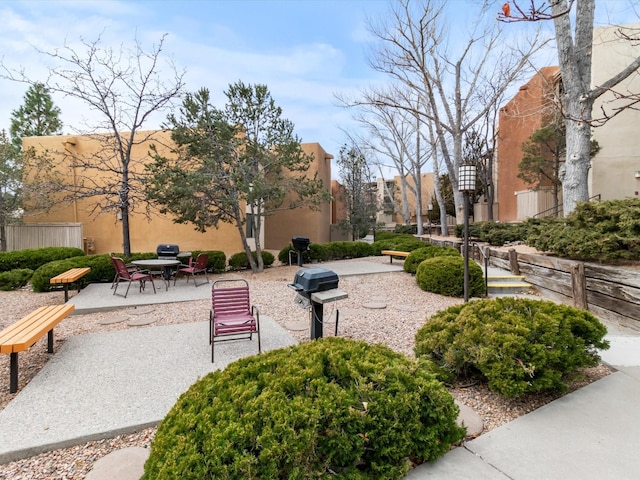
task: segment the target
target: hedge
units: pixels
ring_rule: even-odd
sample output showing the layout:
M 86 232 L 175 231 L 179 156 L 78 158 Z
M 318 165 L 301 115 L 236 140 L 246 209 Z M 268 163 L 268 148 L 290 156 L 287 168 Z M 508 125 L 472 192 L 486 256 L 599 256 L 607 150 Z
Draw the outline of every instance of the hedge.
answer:
M 361 479 L 398 479 L 404 476 L 411 461 L 420 463 L 437 459 L 464 437 L 465 431 L 456 424 L 458 409 L 448 391 L 417 362 L 382 346 L 336 337 L 329 337 L 239 360 L 202 378 L 184 393 L 159 426 L 146 464 L 143 479 L 201 479 L 205 478 L 280 479 L 336 478 Z

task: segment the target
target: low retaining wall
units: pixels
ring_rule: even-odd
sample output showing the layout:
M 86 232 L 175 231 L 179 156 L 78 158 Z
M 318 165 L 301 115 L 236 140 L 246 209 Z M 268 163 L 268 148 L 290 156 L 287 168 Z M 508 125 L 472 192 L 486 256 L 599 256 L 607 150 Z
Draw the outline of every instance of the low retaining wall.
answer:
M 473 242 L 470 249 L 470 256 L 479 262 L 483 262 L 483 253 L 489 257 L 488 265 L 509 271 L 513 274 L 524 276 L 526 282 L 532 285 L 545 298 L 589 311 L 603 321 L 617 322 L 627 327 L 640 330 L 640 270 L 602 265 L 597 263 L 576 261 L 543 255 L 518 252 L 514 249 L 504 250 Z M 446 239 L 430 239 L 432 244 L 461 248 L 463 241 Z
M 602 320 L 614 321 L 635 329 L 640 329 L 640 270 L 628 269 L 587 262 L 576 261 L 543 255 L 518 252 L 513 248 L 507 251 L 490 248 L 489 264 L 524 276 L 526 281 L 534 286 L 544 297 L 590 311 Z

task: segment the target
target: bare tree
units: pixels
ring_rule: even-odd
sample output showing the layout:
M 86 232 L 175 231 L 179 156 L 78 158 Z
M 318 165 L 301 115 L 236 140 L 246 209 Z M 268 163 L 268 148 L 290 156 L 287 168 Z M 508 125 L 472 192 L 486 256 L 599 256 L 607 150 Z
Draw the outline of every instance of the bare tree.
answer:
M 131 252 L 129 213 L 142 210 L 149 215 L 149 208 L 145 198 L 142 181 L 143 165 L 148 156 L 138 157 L 133 155 L 134 146 L 149 142 L 151 133 L 141 131 L 151 117 L 164 111 L 180 93 L 183 87 L 184 71 L 178 71 L 173 61 L 163 57 L 164 36 L 147 53 L 137 39 L 131 47 L 122 46 L 118 49 L 101 46 L 101 37 L 94 41 L 81 40 L 81 49 L 66 45 L 60 49 L 38 52 L 54 61 L 56 66 L 49 70 L 49 77 L 44 84 L 49 92 L 78 100 L 97 116 L 94 122 L 85 120 L 85 129 L 78 131 L 93 140 L 100 146 L 97 152 L 87 155 L 78 153 L 73 144 L 67 144 L 63 153 L 74 173 L 74 182 L 66 185 L 65 192 L 59 200 L 63 203 L 83 198 L 96 200 L 89 214 L 96 215 L 117 211 L 122 221 L 123 251 L 127 257 Z M 2 77 L 34 85 L 38 83 L 28 78 L 23 70 L 8 69 L 4 64 Z
M 339 177 L 344 187 L 343 198 L 347 212 L 347 217 L 341 226 L 348 231 L 354 241 L 364 237 L 375 227 L 375 219 L 377 207 L 374 186 L 374 178 L 371 173 L 369 162 L 360 146 L 352 142 L 341 147 L 337 161 L 339 169 Z
M 510 85 L 521 79 L 529 65 L 530 59 L 547 43 L 538 33 L 526 44 L 520 45 L 513 39 L 506 43 L 500 26 L 495 24 L 471 33 L 465 43 L 455 52 L 447 45 L 445 29 L 448 24 L 444 9 L 445 2 L 440 0 L 424 0 L 420 2 L 400 0 L 391 13 L 389 22 L 378 26 L 370 25 L 372 32 L 381 43 L 372 60 L 372 66 L 406 88 L 391 95 L 382 95 L 378 92 L 368 92 L 361 102 L 403 109 L 414 112 L 427 122 L 432 122 L 445 167 L 454 188 L 455 203 L 459 212 L 463 199 L 457 188 L 457 173 L 463 159 L 463 136 L 492 109 Z M 411 97 L 420 99 L 419 104 L 402 95 L 402 90 L 411 91 Z M 492 89 L 483 88 L 488 82 L 492 85 Z M 459 213 L 458 222 L 463 221 Z M 479 12 L 480 19 L 484 12 Z
M 406 224 L 410 223 L 409 201 L 408 194 L 412 195 L 415 200 L 418 235 L 423 233 L 422 206 L 423 191 L 422 184 L 422 172 L 430 157 L 430 149 L 425 149 L 422 141 L 421 124 L 422 120 L 419 115 L 414 112 L 382 105 L 362 104 L 353 117 L 367 128 L 368 138 L 360 141 L 366 143 L 370 149 L 377 153 L 376 158 L 382 157 L 388 159 L 392 167 L 399 172 L 402 214 Z M 343 104 L 349 103 L 342 100 Z M 412 182 L 407 181 L 410 177 Z
M 513 2 L 514 7 L 498 16 L 505 22 L 553 20 L 558 54 L 558 59 L 564 87 L 563 105 L 566 122 L 566 156 L 563 183 L 563 209 L 565 216 L 574 210 L 577 203 L 589 200 L 588 181 L 588 174 L 590 166 L 591 140 L 591 127 L 599 125 L 626 108 L 634 108 L 639 99 L 637 94 L 613 94 L 617 99 L 626 98 L 630 101 L 627 105 L 617 108 L 613 114 L 605 114 L 594 120 L 593 106 L 597 98 L 612 90 L 640 68 L 640 55 L 627 64 L 628 65 L 599 85 L 591 86 L 591 77 L 595 0 L 552 0 L 548 2 L 538 2 L 530 0 L 527 7 L 523 7 L 528 2 Z M 575 4 L 575 20 L 569 14 Z M 626 38 L 632 40 L 634 35 L 629 33 Z

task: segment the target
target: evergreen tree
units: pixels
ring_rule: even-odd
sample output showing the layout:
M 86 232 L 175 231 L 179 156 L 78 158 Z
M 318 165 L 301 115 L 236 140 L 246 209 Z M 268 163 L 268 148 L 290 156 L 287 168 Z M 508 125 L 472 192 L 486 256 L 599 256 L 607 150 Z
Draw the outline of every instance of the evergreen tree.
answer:
M 225 92 L 228 102 L 222 110 L 211 105 L 209 91 L 205 88 L 186 95 L 178 115 L 170 114 L 167 127 L 172 131 L 172 139 L 176 146 L 168 157 L 161 155 L 154 145 L 151 150 L 153 162 L 145 166 L 149 175 L 145 184 L 147 198 L 158 206 L 161 213 L 172 213 L 176 223 L 192 223 L 199 232 L 217 226 L 219 222 L 234 224 L 237 228 L 251 267 L 254 272 L 262 272 L 264 267 L 260 239 L 263 217 L 278 211 L 306 206 L 316 209 L 331 200 L 329 189 L 316 174 L 308 173 L 313 157 L 304 153 L 292 122 L 283 118 L 281 108 L 277 106 L 265 85 L 246 85 L 238 81 Z M 247 239 L 254 238 L 255 248 L 255 259 Z
M 20 155 L 18 151 L 10 141 L 6 131 L 2 130 L 0 133 L 0 250 L 6 251 L 7 247 L 6 234 L 6 226 L 15 216 L 18 210 L 20 204 L 21 182 L 21 171 L 19 159 Z
M 22 146 L 22 138 L 30 136 L 43 136 L 55 134 L 59 134 L 62 127 L 62 123 L 59 117 L 60 113 L 60 109 L 55 106 L 48 89 L 41 83 L 37 82 L 29 87 L 24 97 L 24 103 L 19 109 L 12 111 L 11 120 L 10 133 L 13 145 L 21 152 Z

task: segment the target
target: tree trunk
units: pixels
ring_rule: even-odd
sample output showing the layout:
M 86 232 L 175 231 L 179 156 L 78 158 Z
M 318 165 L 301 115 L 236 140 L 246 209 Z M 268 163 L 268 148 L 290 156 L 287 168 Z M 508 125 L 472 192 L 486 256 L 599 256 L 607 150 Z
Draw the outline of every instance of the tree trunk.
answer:
M 563 181 L 563 210 L 565 216 L 574 211 L 578 202 L 587 201 L 589 198 L 588 183 L 588 174 L 590 166 L 590 138 L 591 134 L 589 125 L 584 122 L 577 122 L 573 120 L 567 120 L 567 156 L 565 164 L 565 173 Z
M 593 25 L 595 5 L 594 0 L 579 0 L 577 4 L 575 36 L 571 28 L 571 16 L 560 14 L 568 9 L 566 0 L 551 2 L 552 14 L 557 15 L 554 19 L 559 64 L 565 90 L 565 109 L 567 113 L 566 126 L 566 150 L 565 173 L 563 181 L 563 209 L 565 217 L 574 210 L 578 202 L 585 201 L 589 199 L 588 182 L 588 173 L 590 165 L 590 122 L 592 113 L 593 101 L 589 96 L 591 76 L 591 53 L 593 37 Z

